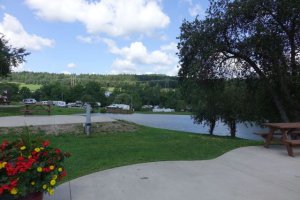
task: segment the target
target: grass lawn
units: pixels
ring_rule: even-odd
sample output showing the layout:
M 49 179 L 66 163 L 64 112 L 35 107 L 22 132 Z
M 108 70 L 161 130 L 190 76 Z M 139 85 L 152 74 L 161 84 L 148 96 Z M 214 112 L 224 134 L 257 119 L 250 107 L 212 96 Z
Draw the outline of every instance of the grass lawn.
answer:
M 240 147 L 252 145 L 257 145 L 261 144 L 260 142 L 238 139 L 233 139 L 226 137 L 221 137 L 193 134 L 167 130 L 139 126 L 137 131 L 133 132 L 111 133 L 95 133 L 88 137 L 84 135 L 61 134 L 57 136 L 53 135 L 41 135 L 40 137 L 50 140 L 53 145 L 71 153 L 73 155 L 66 162 L 66 166 L 68 174 L 66 181 L 101 170 L 107 169 L 115 167 L 139 163 L 158 161 L 187 160 L 203 160 L 215 158 L 230 150 Z M 19 137 L 15 134 L 0 135 L 0 141 L 6 140 L 11 140 Z
M 34 92 L 35 91 L 41 88 L 42 86 L 43 85 L 35 84 L 31 84 L 21 83 L 17 83 L 21 85 L 19 85 L 20 90 L 22 87 L 26 87 L 30 89 L 30 91 Z
M 64 108 L 53 106 L 51 108 L 51 115 L 65 115 L 72 114 L 83 113 L 85 112 L 83 108 Z M 24 106 L 20 105 L 21 106 L 13 107 L 0 107 L 0 117 L 7 116 L 15 116 L 22 115 L 24 114 L 20 111 L 22 110 Z M 45 111 L 34 111 L 33 114 L 36 115 L 47 115 L 49 114 Z

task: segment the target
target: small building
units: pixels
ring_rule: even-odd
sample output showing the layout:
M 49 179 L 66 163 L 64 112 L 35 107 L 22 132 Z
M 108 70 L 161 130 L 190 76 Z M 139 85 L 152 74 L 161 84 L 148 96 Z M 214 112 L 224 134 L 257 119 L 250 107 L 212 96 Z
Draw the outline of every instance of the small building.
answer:
M 104 97 L 108 97 L 113 93 L 109 91 L 105 91 L 104 95 L 106 96 Z
M 31 98 L 26 98 L 28 99 L 23 99 L 23 103 L 26 104 L 36 104 L 37 102 L 35 99 Z
M 106 111 L 109 113 L 116 113 L 127 114 L 132 113 L 132 112 L 129 105 L 123 104 L 112 104 L 106 107 Z
M 175 112 L 175 110 L 174 109 L 166 108 L 155 108 L 151 111 L 154 112 Z
M 53 105 L 60 107 L 66 107 L 66 102 L 64 101 L 53 101 Z

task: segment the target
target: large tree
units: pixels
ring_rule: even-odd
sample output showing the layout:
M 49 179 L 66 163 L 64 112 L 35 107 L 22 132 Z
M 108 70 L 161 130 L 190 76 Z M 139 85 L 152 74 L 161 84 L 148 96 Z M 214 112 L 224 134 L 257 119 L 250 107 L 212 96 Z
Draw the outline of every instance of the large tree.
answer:
M 11 68 L 13 67 L 17 67 L 17 66 L 25 61 L 24 59 L 25 57 L 26 56 L 30 54 L 23 48 L 15 48 L 8 44 L 8 42 L 5 38 L 3 34 L 0 33 L 0 76 L 6 76 L 11 72 Z
M 237 77 L 246 78 L 256 78 L 263 82 L 266 87 L 269 94 L 272 98 L 274 104 L 283 121 L 300 120 L 299 86 L 300 64 L 300 7 L 299 0 L 212 0 L 204 21 L 197 18 L 193 22 L 184 21 L 181 27 L 180 41 L 178 45 L 180 62 L 181 67 L 179 71 L 179 76 L 181 81 L 190 80 L 198 81 L 208 79 Z

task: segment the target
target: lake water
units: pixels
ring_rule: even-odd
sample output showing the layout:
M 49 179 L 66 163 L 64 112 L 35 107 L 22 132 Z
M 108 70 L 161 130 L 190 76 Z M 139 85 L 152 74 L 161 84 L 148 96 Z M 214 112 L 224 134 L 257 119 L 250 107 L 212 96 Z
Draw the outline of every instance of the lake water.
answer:
M 111 114 L 107 113 L 98 115 L 104 115 L 116 119 L 124 120 L 151 127 L 174 130 L 190 132 L 197 133 L 201 133 L 208 134 L 208 127 L 200 124 L 194 124 L 193 119 L 188 115 L 178 115 L 156 114 Z M 261 140 L 261 138 L 254 134 L 254 132 L 265 130 L 260 127 L 247 125 L 243 124 L 237 124 L 237 137 L 242 138 L 256 140 Z M 229 129 L 220 122 L 218 122 L 215 128 L 214 133 L 215 135 L 230 136 Z

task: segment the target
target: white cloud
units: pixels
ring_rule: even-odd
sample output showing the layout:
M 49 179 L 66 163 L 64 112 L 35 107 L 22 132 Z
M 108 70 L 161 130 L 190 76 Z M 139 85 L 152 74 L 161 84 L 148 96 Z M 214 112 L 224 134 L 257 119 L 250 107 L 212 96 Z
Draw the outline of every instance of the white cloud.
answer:
M 177 44 L 174 42 L 169 43 L 171 44 L 161 46 L 161 50 L 164 51 L 169 52 L 173 52 L 175 53 L 179 50 L 177 48 Z
M 78 35 L 76 38 L 77 40 L 83 43 L 90 44 L 102 42 L 103 38 L 99 37 L 101 36 L 95 35 L 90 35 L 86 36 Z
M 176 55 L 176 51 L 174 48 L 175 44 L 171 43 L 167 45 L 162 46 L 159 50 L 150 51 L 146 48 L 142 42 L 134 42 L 129 45 L 125 47 L 119 48 L 114 41 L 103 37 L 102 41 L 107 45 L 110 52 L 118 57 L 115 60 L 112 65 L 112 69 L 111 73 L 129 73 L 142 74 L 151 71 L 154 73 L 166 74 L 171 75 L 176 75 L 178 71 L 174 72 L 174 67 L 176 67 L 178 63 L 178 58 Z
M 191 17 L 196 17 L 198 14 L 201 18 L 202 17 L 205 15 L 205 11 L 201 4 L 199 3 L 194 3 L 193 0 L 180 0 L 184 3 L 187 3 L 189 6 L 188 11 Z
M 5 14 L 2 22 L 0 22 L 0 33 L 4 34 L 6 39 L 8 39 L 10 44 L 14 46 L 19 48 L 24 47 L 27 49 L 34 50 L 40 50 L 44 47 L 51 47 L 54 45 L 54 41 L 49 39 L 38 36 L 34 34 L 30 34 L 26 32 L 26 31 L 22 25 L 18 20 L 17 18 L 13 16 L 6 13 Z
M 76 66 L 76 64 L 74 63 L 71 63 L 67 64 L 67 67 L 70 68 L 75 68 Z
M 190 6 L 189 10 L 189 14 L 193 17 L 194 17 L 198 16 L 196 15 L 203 16 L 205 12 L 203 8 L 200 4 L 195 4 L 191 6 Z
M 14 72 L 18 72 L 25 71 L 24 63 L 19 64 L 17 67 L 13 67 L 12 70 Z
M 68 71 L 61 71 L 61 73 L 68 75 L 70 75 L 72 73 Z
M 170 22 L 170 18 L 162 11 L 160 0 L 104 0 L 98 1 L 76 0 L 25 0 L 26 4 L 35 11 L 36 15 L 43 19 L 52 21 L 77 22 L 84 24 L 88 33 L 105 33 L 112 36 L 127 36 L 136 33 L 148 34 L 157 29 L 161 29 L 167 27 Z
M 93 42 L 93 38 L 89 36 L 82 36 L 80 35 L 76 37 L 78 41 L 79 40 L 81 42 L 91 44 Z
M 113 62 L 112 67 L 113 68 L 111 72 L 113 74 L 127 73 L 125 74 L 134 74 L 136 73 L 138 69 L 137 69 L 136 65 L 129 60 L 123 59 L 125 60 L 119 59 L 117 59 Z

